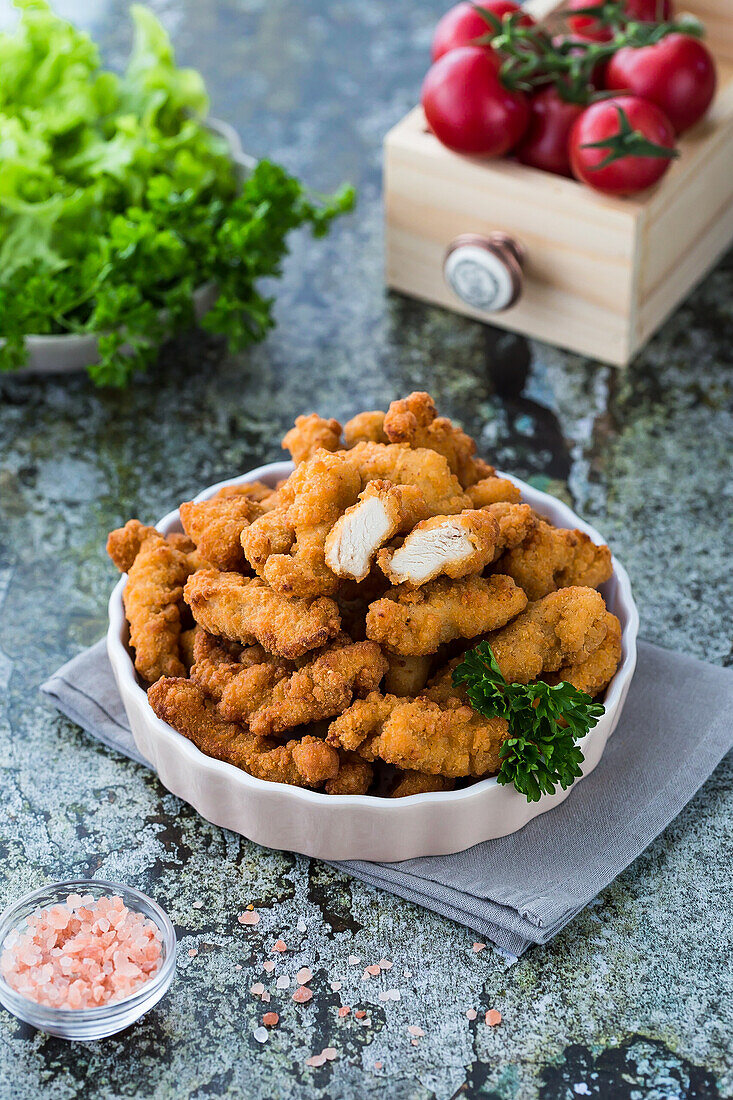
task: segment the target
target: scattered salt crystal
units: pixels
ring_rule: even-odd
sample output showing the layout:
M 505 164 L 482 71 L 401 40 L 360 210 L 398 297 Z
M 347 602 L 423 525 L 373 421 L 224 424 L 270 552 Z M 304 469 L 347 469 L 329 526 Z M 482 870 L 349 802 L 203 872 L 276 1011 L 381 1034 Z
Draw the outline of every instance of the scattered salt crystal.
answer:
M 361 960 L 357 956 L 353 955 L 349 955 L 348 960 L 348 965 L 358 965 Z
M 298 931 L 303 933 L 307 930 L 305 922 L 301 919 L 299 919 L 296 926 Z
M 366 1017 L 360 1020 L 360 1025 L 365 1026 L 370 1026 L 371 1024 L 371 1018 L 367 1016 Z
M 295 978 L 300 985 L 304 985 L 310 982 L 313 976 L 312 971 L 307 967 L 302 967 L 296 974 Z
M 365 972 L 373 976 L 379 976 L 381 967 L 377 964 L 372 964 L 367 966 Z
M 415 1047 L 419 1046 L 419 1041 L 417 1038 L 413 1038 L 412 1040 L 411 1038 L 411 1045 Z
M 333 981 L 329 984 L 332 991 L 337 992 L 342 988 L 342 983 L 339 981 Z
M 277 1025 L 279 1021 L 279 1017 L 278 1013 L 274 1012 L 268 1012 L 263 1015 L 263 1024 L 268 1027 L 273 1027 Z
M 306 987 L 301 985 L 295 992 L 291 999 L 297 1003 L 306 1003 L 313 997 L 312 991 Z
M 319 1067 L 325 1064 L 326 1059 L 324 1055 L 313 1055 L 306 1059 L 305 1064 L 312 1067 Z
M 205 903 L 201 900 L 197 900 L 192 903 L 192 908 L 197 910 L 202 908 L 204 904 Z
M 474 942 L 472 946 L 472 950 L 476 953 L 483 951 L 486 947 L 485 943 L 478 942 Z
M 268 1003 L 269 1003 L 271 999 L 271 995 L 268 991 L 264 991 L 261 996 L 262 1001 Z
M 248 926 L 254 926 L 260 923 L 260 915 L 252 911 L 245 911 L 240 913 L 237 919 L 240 924 Z
M 280 975 L 276 981 L 276 987 L 279 989 L 287 989 L 290 984 L 290 977 L 287 975 Z
M 388 989 L 380 992 L 379 995 L 380 1000 L 387 1001 L 399 1001 L 401 996 L 399 989 Z
M 285 952 L 287 949 L 287 945 L 282 939 L 278 939 L 274 944 L 272 950 L 281 953 Z
M 383 970 L 388 970 L 392 968 L 393 964 L 392 962 L 386 959 L 380 959 L 378 966 Z
M 241 971 L 242 969 L 242 965 L 240 964 L 235 964 L 235 965 L 234 969 L 237 971 Z
M 188 955 L 191 959 L 192 958 L 198 955 L 198 949 L 196 948 L 192 948 L 188 950 Z
M 408 1025 L 407 1028 L 408 1033 L 415 1038 L 419 1038 L 424 1036 L 425 1034 L 424 1030 L 420 1026 L 416 1025 Z
M 250 988 L 250 993 L 256 996 L 259 996 L 263 994 L 265 990 L 263 983 L 259 982 L 253 984 Z
M 383 1063 L 380 1061 L 375 1061 L 374 1064 L 374 1069 L 379 1070 L 383 1069 Z
M 471 1021 L 475 1020 L 477 1017 L 477 1010 L 473 1008 L 469 1008 L 465 1014 L 467 1018 Z
M 349 1015 L 350 1011 L 350 1006 L 341 1006 L 338 1010 L 338 1014 L 339 1018 L 344 1018 Z
M 498 1010 L 492 1009 L 487 1011 L 485 1017 L 485 1022 L 487 1026 L 496 1027 L 502 1020 L 501 1014 Z
M 323 1049 L 322 1054 L 326 1059 L 330 1061 L 334 1060 L 337 1056 L 337 1050 L 332 1047 L 328 1047 Z
M 264 1026 L 258 1026 L 253 1032 L 253 1036 L 257 1042 L 262 1043 L 267 1042 L 269 1038 L 269 1034 L 267 1030 Z
M 275 968 L 275 962 L 272 960 L 267 960 L 263 962 L 263 968 L 266 973 L 272 973 Z
M 584 1082 L 573 1084 L 573 1090 L 576 1095 L 586 1096 L 590 1096 L 591 1092 L 587 1084 Z
M 403 974 L 404 978 L 410 978 L 412 977 L 412 973 L 408 969 L 404 969 Z
M 366 1017 L 366 1011 L 364 1010 L 356 1010 L 354 1014 L 356 1018 L 360 1020 Z

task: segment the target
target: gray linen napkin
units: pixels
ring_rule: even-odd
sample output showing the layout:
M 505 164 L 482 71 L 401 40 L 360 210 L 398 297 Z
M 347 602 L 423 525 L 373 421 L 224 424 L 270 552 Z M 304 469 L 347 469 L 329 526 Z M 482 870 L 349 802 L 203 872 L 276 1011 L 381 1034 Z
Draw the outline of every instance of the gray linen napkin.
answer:
M 638 664 L 621 720 L 594 772 L 577 785 L 563 804 L 530 822 L 516 834 L 481 844 L 456 855 L 420 858 L 396 863 L 345 862 L 332 864 L 363 881 L 382 888 L 464 924 L 506 952 L 518 956 L 533 943 L 546 943 L 646 848 L 687 803 L 733 744 L 733 675 L 728 670 L 640 642 Z M 66 664 L 41 687 L 57 708 L 95 737 L 142 764 L 148 764 L 136 749 L 113 677 L 103 640 Z

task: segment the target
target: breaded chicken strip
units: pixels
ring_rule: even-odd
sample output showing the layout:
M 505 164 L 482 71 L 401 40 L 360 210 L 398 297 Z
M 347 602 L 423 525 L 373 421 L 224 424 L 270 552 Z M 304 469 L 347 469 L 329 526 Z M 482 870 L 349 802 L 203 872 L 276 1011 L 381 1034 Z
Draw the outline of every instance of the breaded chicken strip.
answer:
M 182 631 L 179 641 L 181 661 L 190 676 L 190 670 L 195 660 L 194 654 L 195 644 L 195 638 L 198 628 L 194 627 Z
M 415 794 L 446 791 L 452 790 L 455 785 L 454 780 L 438 775 L 432 775 L 417 771 L 398 771 L 395 783 L 388 794 L 390 798 L 408 797 Z
M 530 600 L 537 600 L 555 590 L 574 585 L 596 587 L 608 579 L 612 574 L 611 552 L 607 545 L 595 545 L 588 535 L 580 531 L 557 528 L 540 519 L 527 539 L 520 545 L 510 550 L 499 559 L 496 569 L 510 576 L 526 591 Z
M 293 461 L 297 465 L 309 459 L 320 449 L 332 452 L 341 449 L 341 424 L 335 419 L 325 419 L 314 413 L 296 417 L 295 424 L 282 439 L 282 448 L 290 451 Z
M 565 681 L 570 683 L 578 689 L 593 697 L 601 693 L 609 684 L 616 672 L 622 655 L 621 626 L 618 617 L 607 611 L 605 617 L 607 628 L 606 636 L 599 646 L 583 661 L 562 666 L 557 672 L 543 674 L 542 680 L 552 685 Z
M 358 795 L 367 793 L 373 781 L 373 770 L 372 765 L 354 753 L 349 753 L 339 750 L 339 771 L 336 777 L 327 781 L 325 787 L 326 794 Z
M 498 502 L 487 506 L 485 510 L 496 519 L 499 526 L 499 532 L 495 554 L 496 559 L 505 551 L 520 545 L 536 527 L 537 517 L 528 504 L 523 503 Z
M 358 582 L 364 580 L 369 574 L 377 551 L 396 535 L 412 529 L 416 523 L 427 515 L 427 506 L 420 488 L 412 485 L 397 485 L 385 480 L 370 481 L 360 494 L 357 503 L 346 510 L 330 530 L 325 543 L 325 562 L 338 577 L 347 577 Z
M 476 448 L 475 441 L 445 417 L 439 417 L 432 397 L 428 393 L 416 391 L 404 399 L 392 402 L 384 419 L 383 432 L 392 443 L 406 443 L 415 448 L 430 448 L 445 456 L 453 473 L 457 476 L 463 487 L 470 486 L 494 473 L 494 469 L 482 460 L 473 458 Z
M 550 594 L 529 606 L 507 626 L 491 634 L 487 638 L 502 673 L 508 682 L 529 683 L 567 665 L 576 665 L 585 661 L 603 642 L 610 627 L 603 598 L 596 590 L 573 585 Z
M 504 625 L 526 608 L 527 596 L 509 577 L 496 575 L 486 578 L 474 575 L 455 581 L 439 577 L 416 591 L 400 586 L 389 591 L 385 597 L 374 602 L 368 611 L 366 627 L 367 637 L 400 654 L 411 656 L 433 654 L 441 644 L 460 638 L 472 638 Z
M 413 450 L 406 446 L 359 443 L 351 450 L 332 454 L 322 451 L 299 465 L 280 491 L 280 507 L 250 525 L 242 534 L 242 544 L 247 558 L 255 570 L 276 590 L 294 596 L 330 595 L 336 591 L 340 580 L 325 563 L 325 543 L 330 530 L 345 511 L 357 502 L 359 495 L 371 480 L 388 480 L 397 485 L 417 486 L 422 491 L 429 514 L 452 514 L 467 506 L 468 500 L 443 457 L 432 451 Z
M 278 662 L 286 668 L 283 658 L 275 658 L 258 644 L 244 646 L 240 643 L 211 635 L 202 626 L 196 626 L 194 630 L 193 649 L 193 661 L 190 667 L 190 678 L 194 680 L 210 698 L 218 702 L 234 676 L 254 666 L 270 662 Z
M 337 605 L 330 599 L 290 599 L 271 589 L 260 578 L 248 578 L 236 573 L 224 573 L 202 568 L 190 577 L 184 591 L 184 599 L 191 609 L 195 620 L 210 633 L 247 645 L 257 641 L 270 653 L 290 658 L 295 658 L 326 643 L 339 632 L 340 622 Z
M 390 442 L 383 430 L 383 426 L 385 415 L 384 411 L 367 411 L 356 415 L 345 424 L 343 430 L 345 446 L 351 448 L 360 442 L 370 442 L 386 444 Z
M 156 715 L 190 740 L 206 755 L 228 762 L 263 780 L 316 788 L 338 775 L 339 753 L 322 739 L 310 736 L 281 745 L 270 739 L 257 736 L 240 725 L 225 720 L 216 711 L 199 686 L 190 680 L 177 678 L 162 678 L 148 690 L 148 699 Z
M 128 580 L 123 592 L 123 600 L 130 631 L 130 643 L 135 651 L 135 666 L 139 674 L 148 682 L 154 682 L 163 676 L 184 676 L 186 669 L 181 659 L 180 638 L 182 629 L 181 620 L 183 586 L 197 564 L 192 556 L 177 549 L 161 535 L 156 532 L 145 537 L 128 571 Z
M 499 523 L 487 510 L 467 510 L 455 516 L 436 516 L 418 523 L 398 548 L 385 548 L 378 553 L 378 565 L 393 584 L 406 584 L 412 587 L 418 587 L 441 575 L 456 579 L 475 573 L 480 573 L 494 558 L 499 535 Z
M 247 495 L 241 494 L 223 498 L 216 497 L 196 503 L 191 501 L 182 503 L 179 510 L 182 524 L 187 534 L 194 542 L 202 558 L 216 568 L 225 571 L 248 571 L 248 564 L 245 558 L 240 539 L 242 531 L 263 513 L 261 506 Z
M 106 550 L 111 559 L 120 572 L 128 573 L 144 542 L 148 539 L 154 539 L 162 537 L 156 528 L 144 525 L 135 518 L 127 522 L 124 527 L 112 531 L 108 536 Z M 166 540 L 170 546 L 184 553 L 190 553 L 195 549 L 195 545 L 189 537 L 183 533 L 173 532 L 166 536 Z
M 263 511 L 268 511 L 275 506 L 277 499 L 275 489 L 261 481 L 254 481 L 225 486 L 219 490 L 212 499 L 225 499 L 240 496 L 244 496 L 259 504 Z
M 388 662 L 388 668 L 385 678 L 385 693 L 401 697 L 414 697 L 422 691 L 428 679 L 432 660 L 432 655 L 416 656 L 405 656 L 386 650 L 385 655 Z
M 376 643 L 365 641 L 332 648 L 274 685 L 266 700 L 248 716 L 250 730 L 260 734 L 276 734 L 296 726 L 335 716 L 349 706 L 355 696 L 365 695 L 376 689 L 386 670 L 387 663 Z M 228 693 L 224 692 L 220 706 L 222 713 L 229 717 L 234 716 L 227 709 Z
M 521 493 L 518 487 L 508 479 L 494 476 L 489 476 L 468 487 L 467 491 L 474 508 L 483 508 L 499 502 L 520 503 Z
M 329 743 L 362 754 L 367 761 L 378 758 L 404 769 L 455 778 L 466 776 L 478 777 L 497 772 L 500 765 L 499 750 L 509 731 L 505 719 L 484 717 L 457 695 L 442 704 L 422 695 L 411 701 L 374 693 L 355 703 L 331 723 L 327 737 Z

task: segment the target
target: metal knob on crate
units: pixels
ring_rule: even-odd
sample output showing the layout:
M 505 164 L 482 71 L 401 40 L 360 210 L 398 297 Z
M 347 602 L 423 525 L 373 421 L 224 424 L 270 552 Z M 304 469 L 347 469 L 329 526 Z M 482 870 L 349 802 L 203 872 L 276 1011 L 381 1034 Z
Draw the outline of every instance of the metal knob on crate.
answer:
M 468 233 L 457 236 L 447 248 L 443 265 L 443 271 L 446 281 L 457 296 L 469 306 L 487 312 L 498 312 L 508 309 L 518 301 L 522 290 L 524 249 L 515 239 L 505 233 L 497 231 L 486 235 Z

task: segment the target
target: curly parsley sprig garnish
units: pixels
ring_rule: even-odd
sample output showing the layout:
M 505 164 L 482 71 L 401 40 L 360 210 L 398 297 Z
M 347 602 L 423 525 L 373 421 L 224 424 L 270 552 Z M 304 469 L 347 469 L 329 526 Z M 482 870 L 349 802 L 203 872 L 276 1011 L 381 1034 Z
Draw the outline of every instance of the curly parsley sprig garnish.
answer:
M 554 794 L 558 783 L 564 791 L 581 774 L 582 752 L 576 744 L 598 721 L 604 711 L 604 706 L 592 702 L 590 696 L 566 682 L 551 686 L 541 682 L 526 685 L 506 682 L 488 642 L 483 642 L 466 654 L 453 673 L 453 684 L 465 684 L 469 700 L 474 709 L 486 717 L 502 717 L 509 723 L 509 734 L 500 751 L 501 764 L 497 777 L 499 784 L 511 784 L 531 802 L 538 801 L 543 793 Z

